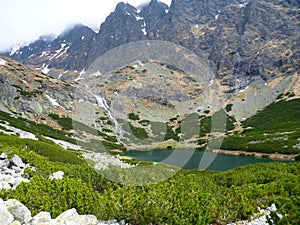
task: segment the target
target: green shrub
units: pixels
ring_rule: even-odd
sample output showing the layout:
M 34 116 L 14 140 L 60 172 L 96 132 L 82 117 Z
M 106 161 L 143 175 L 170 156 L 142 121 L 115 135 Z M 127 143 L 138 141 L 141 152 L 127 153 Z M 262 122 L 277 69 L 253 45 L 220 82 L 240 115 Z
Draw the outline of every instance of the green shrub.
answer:
M 145 139 L 147 139 L 149 137 L 147 132 L 144 128 L 134 127 L 130 122 L 129 124 L 130 130 L 135 137 L 142 140 Z
M 128 118 L 131 120 L 132 120 L 136 121 L 140 119 L 139 116 L 133 113 L 129 113 L 131 114 L 128 114 Z

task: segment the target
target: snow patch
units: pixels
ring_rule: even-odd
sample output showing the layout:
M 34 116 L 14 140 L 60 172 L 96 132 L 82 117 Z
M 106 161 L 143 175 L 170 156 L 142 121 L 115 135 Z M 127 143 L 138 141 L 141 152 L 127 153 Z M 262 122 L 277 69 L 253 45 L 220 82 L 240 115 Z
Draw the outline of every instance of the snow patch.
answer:
M 249 3 L 246 2 L 238 4 L 240 8 L 245 8 L 248 4 Z
M 63 74 L 59 74 L 58 79 L 62 79 L 61 78 Z
M 61 48 L 58 50 L 56 50 L 56 53 L 48 59 L 51 60 L 52 60 L 52 59 L 61 57 L 62 55 L 66 53 L 70 46 L 69 45 L 66 49 L 65 47 L 68 45 L 66 44 L 61 44 Z
M 169 11 L 169 9 L 166 9 L 165 12 L 167 15 Z
M 219 17 L 219 14 L 218 13 L 215 17 L 216 21 Z
M 136 17 L 135 15 L 135 17 L 137 21 L 144 20 L 144 18 L 137 15 Z
M 43 66 L 44 68 L 42 69 L 42 73 L 47 74 L 49 73 L 50 69 L 48 69 L 48 65 L 49 66 L 48 64 L 45 68 L 44 66 L 44 63 Z
M 57 101 L 57 100 L 52 98 L 48 95 L 46 93 L 46 96 L 49 100 L 53 106 L 56 106 L 61 108 L 65 110 L 65 108 L 60 105 Z
M 96 76 L 101 76 L 102 75 L 100 71 L 98 71 L 94 73 L 88 76 L 90 76 L 90 77 L 94 76 L 98 77 Z
M 12 48 L 10 52 L 10 56 L 11 56 L 18 52 L 22 46 L 23 45 L 17 45 L 13 47 Z
M 145 28 L 143 28 L 142 31 L 145 36 L 147 35 L 147 32 Z
M 83 36 L 82 35 L 81 40 L 84 40 L 85 38 L 85 36 Z
M 80 73 L 78 77 L 75 79 L 73 80 L 76 82 L 80 80 L 81 80 L 85 79 L 81 77 L 86 73 L 85 69 L 83 69 Z
M 44 136 L 45 138 L 50 140 L 59 145 L 65 149 L 81 150 L 81 146 L 75 145 L 76 144 L 71 144 L 71 143 L 60 140 L 57 140 L 50 137 Z
M 133 65 L 134 69 L 135 68 L 143 67 L 144 65 L 141 61 L 137 61 L 136 64 Z
M 142 29 L 141 29 L 144 35 L 146 36 L 147 34 L 146 28 L 146 24 L 145 20 L 143 26 L 142 24 Z
M 64 52 L 63 52 L 54 58 L 56 58 L 56 59 L 61 57 L 62 56 L 67 53 L 67 50 L 71 47 L 69 46 L 66 48 L 65 48 Z
M 13 135 L 17 135 L 15 134 L 19 135 L 19 137 L 23 139 L 27 139 L 38 140 L 35 135 L 29 132 L 24 131 L 20 129 L 18 129 L 7 124 L 1 123 L 1 126 L 11 131 L 2 131 L 0 127 L 0 132 L 5 133 L 3 134 Z
M 249 87 L 248 85 L 245 89 L 239 91 L 239 93 L 242 93 L 246 91 Z
M 0 58 L 0 66 L 3 66 L 8 62 Z

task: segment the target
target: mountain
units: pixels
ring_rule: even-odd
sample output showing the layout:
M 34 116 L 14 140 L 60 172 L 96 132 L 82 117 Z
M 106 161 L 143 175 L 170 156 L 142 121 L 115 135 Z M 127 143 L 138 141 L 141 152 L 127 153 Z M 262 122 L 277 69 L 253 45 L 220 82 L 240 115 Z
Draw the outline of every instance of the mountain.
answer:
M 223 92 L 221 82 L 211 77 L 199 76 L 195 73 L 180 70 L 182 62 L 175 59 L 178 67 L 153 61 L 136 62 L 100 75 L 86 76 L 77 82 L 63 81 L 51 77 L 8 58 L 0 57 L 0 118 L 15 124 L 20 128 L 30 132 L 39 124 L 50 126 L 43 130 L 47 136 L 53 137 L 82 145 L 89 149 L 113 151 L 131 149 L 173 148 L 177 146 L 205 149 L 211 145 L 214 139 L 214 135 L 224 133 L 226 138 L 224 143 L 225 149 L 233 149 L 246 150 L 244 141 L 248 140 L 262 142 L 269 140 L 262 133 L 268 128 L 274 138 L 272 144 L 279 142 L 283 145 L 279 136 L 285 135 L 288 141 L 284 149 L 272 148 L 271 152 L 275 152 L 294 154 L 298 153 L 297 147 L 299 98 L 299 76 L 280 77 L 267 84 L 262 80 L 254 83 L 238 93 L 229 100 Z M 265 127 L 248 131 L 251 118 L 269 107 L 276 113 L 283 112 L 287 114 L 272 115 L 272 121 L 268 122 L 264 113 L 254 120 L 257 127 Z M 202 68 L 205 72 L 205 64 L 196 61 L 187 65 L 197 68 Z M 266 152 L 261 145 L 250 150 Z M 182 51 L 181 59 L 192 56 L 187 52 Z M 26 119 L 21 123 L 15 122 L 12 117 Z M 174 52 L 179 51 L 178 46 L 174 45 Z M 53 128 L 60 130 L 59 134 L 53 132 Z M 174 55 L 171 48 L 166 50 Z M 287 119 L 290 125 L 284 126 Z M 243 139 L 239 140 L 242 131 Z
M 20 49 L 11 55 L 6 54 L 38 69 L 33 69 L 8 58 L 2 58 L 5 62 L 1 67 L 1 110 L 64 129 L 70 129 L 74 124 L 71 119 L 85 125 L 85 131 L 71 132 L 78 139 L 93 139 L 102 140 L 109 149 L 134 149 L 157 144 L 174 147 L 182 137 L 185 145 L 198 146 L 203 141 L 207 142 L 211 137 L 209 127 L 214 115 L 222 119 L 218 122 L 221 126 L 226 118 L 230 128 L 227 132 L 241 132 L 247 127 L 242 127 L 242 122 L 251 117 L 271 104 L 276 103 L 278 96 L 284 95 L 284 100 L 293 100 L 299 98 L 299 1 L 272 1 L 252 0 L 247 2 L 241 1 L 174 0 L 170 7 L 154 0 L 139 10 L 128 4 L 120 3 L 101 26 L 98 33 L 83 25 L 77 25 L 57 37 L 45 36 L 33 43 Z M 192 129 L 188 139 L 183 134 L 182 121 L 189 121 L 199 117 L 195 123 L 200 123 L 204 133 Z M 217 131 L 224 131 L 223 127 L 216 126 Z
M 40 39 L 30 45 L 26 46 L 11 54 L 7 52 L 2 54 L 32 66 L 37 67 L 53 76 L 65 79 L 74 79 L 78 77 L 80 71 L 85 70 L 100 56 L 112 49 L 123 44 L 146 40 L 159 40 L 172 42 L 191 50 L 208 63 L 217 78 L 221 80 L 225 88 L 224 92 L 231 96 L 238 90 L 242 90 L 257 79 L 271 80 L 275 77 L 292 75 L 299 70 L 299 42 L 300 38 L 299 19 L 300 2 L 296 0 L 283 1 L 277 0 L 226 0 L 222 1 L 214 0 L 173 0 L 170 7 L 156 0 L 152 1 L 139 10 L 129 4 L 119 3 L 114 11 L 107 18 L 100 28 L 99 34 L 86 27 L 78 25 L 62 34 L 54 40 Z M 61 76 L 66 69 L 72 76 Z
M 95 41 L 96 33 L 91 29 L 80 24 L 75 26 L 71 29 L 65 31 L 57 37 L 55 38 L 47 36 L 42 36 L 36 41 L 28 45 L 7 53 L 2 54 L 6 56 L 24 63 L 40 70 L 45 73 L 49 72 L 50 68 L 57 68 L 58 70 L 52 75 L 58 77 L 60 73 L 57 72 L 62 73 L 70 69 L 79 68 L 83 68 L 88 62 L 88 58 L 87 56 L 90 49 Z

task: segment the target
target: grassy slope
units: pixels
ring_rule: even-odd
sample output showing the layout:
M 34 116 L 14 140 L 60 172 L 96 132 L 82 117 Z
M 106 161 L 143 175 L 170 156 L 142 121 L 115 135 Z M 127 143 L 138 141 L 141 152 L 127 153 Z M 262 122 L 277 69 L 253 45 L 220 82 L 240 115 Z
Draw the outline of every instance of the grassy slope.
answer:
M 8 191 L 0 191 L 0 197 L 5 199 L 16 198 L 28 206 L 34 214 L 43 211 L 50 211 L 53 217 L 70 208 L 76 208 L 80 214 L 95 214 L 100 219 L 125 219 L 132 223 L 141 224 L 206 224 L 216 222 L 230 222 L 248 218 L 257 211 L 257 206 L 266 207 L 275 202 L 283 215 L 287 215 L 282 224 L 297 224 L 300 217 L 299 207 L 300 185 L 300 163 L 285 164 L 281 163 L 275 163 L 251 165 L 224 172 L 200 171 L 180 171 L 174 176 L 162 182 L 143 187 L 128 187 L 109 181 L 91 168 L 87 164 L 76 152 L 65 150 L 52 142 L 41 137 L 36 141 L 0 134 L 0 152 L 7 151 L 16 153 L 27 163 L 35 167 L 36 171 L 27 170 L 28 175 L 34 177 L 31 182 L 21 184 L 16 190 Z M 8 117 L 4 114 L 0 114 L 5 120 L 18 127 L 27 126 L 29 131 L 38 134 L 44 134 L 40 126 L 25 120 Z M 157 177 L 171 169 L 164 167 L 160 167 L 151 173 L 141 168 L 142 174 L 137 178 L 142 179 L 148 177 Z M 125 175 L 118 168 L 113 168 L 110 172 L 116 174 L 124 182 L 128 178 L 135 176 L 135 172 L 127 171 Z M 60 181 L 51 181 L 47 179 L 51 173 L 60 170 L 65 172 L 65 178 Z
M 299 145 L 300 129 L 300 99 L 293 99 L 295 100 L 285 101 L 283 100 L 272 104 L 268 106 L 263 110 L 243 122 L 242 125 L 245 130 L 240 134 L 236 134 L 228 137 L 223 141 L 222 149 L 231 150 L 241 150 L 257 152 L 271 153 L 298 154 L 300 150 L 294 146 Z
M 35 172 L 27 168 L 27 174 L 33 177 L 32 181 L 28 183 L 22 183 L 16 190 L 6 191 L 0 191 L 0 197 L 5 199 L 15 198 L 27 205 L 34 214 L 43 211 L 50 211 L 53 217 L 70 208 L 76 208 L 80 214 L 92 214 L 97 215 L 99 219 L 125 219 L 134 224 L 206 224 L 216 222 L 230 222 L 248 218 L 257 211 L 257 206 L 266 207 L 275 202 L 279 208 L 281 213 L 286 216 L 282 224 L 298 224 L 300 216 L 299 206 L 300 198 L 300 163 L 285 164 L 281 163 L 274 163 L 251 165 L 224 172 L 200 171 L 180 171 L 174 176 L 162 182 L 142 187 L 134 187 L 124 186 L 107 180 L 91 168 L 75 152 L 64 150 L 60 147 L 48 141 L 33 141 L 19 138 L 15 136 L 0 135 L 0 152 L 5 151 L 18 154 L 25 162 L 35 167 Z M 59 170 L 65 171 L 65 178 L 61 180 L 48 180 L 49 175 Z M 146 169 L 145 174 L 138 175 L 140 180 L 144 177 L 155 177 L 160 175 L 163 171 L 167 172 L 168 168 L 159 168 L 159 172 L 155 171 L 151 175 Z M 127 179 L 116 167 L 110 171 L 118 174 L 123 181 Z M 130 179 L 135 172 L 126 171 Z M 29 148 L 23 148 L 27 144 Z

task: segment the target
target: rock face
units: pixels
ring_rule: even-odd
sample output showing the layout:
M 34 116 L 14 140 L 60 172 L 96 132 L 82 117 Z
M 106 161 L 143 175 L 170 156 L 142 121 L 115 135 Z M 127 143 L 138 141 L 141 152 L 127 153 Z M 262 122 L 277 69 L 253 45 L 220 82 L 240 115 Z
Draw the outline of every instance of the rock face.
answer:
M 228 87 L 226 91 L 231 93 L 237 89 L 242 89 L 260 77 L 266 80 L 282 75 L 287 76 L 299 70 L 299 59 L 300 55 L 299 46 L 300 35 L 299 20 L 299 13 L 300 3 L 296 0 L 285 1 L 279 0 L 233 0 L 173 0 L 170 7 L 156 0 L 152 0 L 149 4 L 143 7 L 140 11 L 128 4 L 119 3 L 114 12 L 110 14 L 100 28 L 100 32 L 96 33 L 84 26 L 79 25 L 61 35 L 54 40 L 45 37 L 40 39 L 28 46 L 22 48 L 15 52 L 8 52 L 3 54 L 30 65 L 33 65 L 42 69 L 53 68 L 67 70 L 79 70 L 86 69 L 96 58 L 111 49 L 126 43 L 144 40 L 161 40 L 173 42 L 189 49 L 208 61 L 215 74 Z
M 8 111 L 27 118 L 37 120 L 41 119 L 41 117 L 46 117 L 50 113 L 57 113 L 55 114 L 66 113 L 72 110 L 72 102 L 76 100 L 83 99 L 88 100 L 87 95 L 81 89 L 77 88 L 74 84 L 65 82 L 54 78 L 50 78 L 46 75 L 36 70 L 26 66 L 8 58 L 5 58 L 6 64 L 4 65 L 0 65 L 0 107 L 7 109 L 3 111 Z
M 99 221 L 95 216 L 91 215 L 79 215 L 75 208 L 71 209 L 64 212 L 56 218 L 52 219 L 49 212 L 41 212 L 33 217 L 32 218 L 31 213 L 27 207 L 20 202 L 14 199 L 9 199 L 8 201 L 4 201 L 0 198 L 0 225 L 39 225 L 43 224 L 56 225 L 60 225 L 64 224 L 73 225 L 125 225 L 124 221 L 119 222 L 115 221 Z
M 7 154 L 5 152 L 0 155 L 0 190 L 2 189 L 6 189 L 6 190 L 10 189 L 14 189 L 22 182 L 29 182 L 30 180 L 22 177 L 24 173 L 25 168 L 26 168 L 30 165 L 25 165 L 19 156 L 15 155 L 11 158 L 8 158 Z
M 70 29 L 65 31 L 57 37 L 54 37 L 50 35 L 42 36 L 35 42 L 27 46 L 23 47 L 14 53 L 12 52 L 4 54 L 5 55 L 11 57 L 16 60 L 36 67 L 41 67 L 41 69 L 48 68 L 63 68 L 67 70 L 71 68 L 82 68 L 86 65 L 88 52 L 91 47 L 94 43 L 96 34 L 93 30 L 83 25 L 79 24 Z

